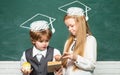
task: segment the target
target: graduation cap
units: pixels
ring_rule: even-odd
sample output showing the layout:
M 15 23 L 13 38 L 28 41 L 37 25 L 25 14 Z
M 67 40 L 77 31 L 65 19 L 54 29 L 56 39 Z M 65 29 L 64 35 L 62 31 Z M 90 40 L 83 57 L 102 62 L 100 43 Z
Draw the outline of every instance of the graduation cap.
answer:
M 68 14 L 69 15 L 76 15 L 81 16 L 85 15 L 86 16 L 86 20 L 90 19 L 88 17 L 88 13 L 87 12 L 91 10 L 91 8 L 81 2 L 77 0 L 66 4 L 59 7 L 58 8 L 59 10 L 64 12 Z
M 20 27 L 32 30 L 32 31 L 36 31 L 45 30 L 49 28 L 51 28 L 52 33 L 56 32 L 55 31 L 55 27 L 54 29 L 52 22 L 53 23 L 56 19 L 43 14 L 38 13 L 36 14 L 21 24 Z M 50 25 L 50 26 L 49 27 L 49 25 Z

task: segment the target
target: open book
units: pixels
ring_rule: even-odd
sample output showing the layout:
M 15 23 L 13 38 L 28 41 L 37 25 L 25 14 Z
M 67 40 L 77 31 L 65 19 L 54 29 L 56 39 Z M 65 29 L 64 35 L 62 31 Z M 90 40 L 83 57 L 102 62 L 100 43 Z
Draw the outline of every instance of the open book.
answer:
M 61 61 L 49 61 L 48 64 L 48 72 L 54 72 L 55 70 L 60 68 L 61 66 Z

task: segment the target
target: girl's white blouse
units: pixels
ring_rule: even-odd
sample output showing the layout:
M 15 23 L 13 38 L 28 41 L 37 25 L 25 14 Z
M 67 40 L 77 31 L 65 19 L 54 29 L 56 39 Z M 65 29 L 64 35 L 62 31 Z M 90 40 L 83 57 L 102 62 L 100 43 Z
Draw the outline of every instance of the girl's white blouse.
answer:
M 94 36 L 88 35 L 86 41 L 84 55 L 84 57 L 83 57 L 79 55 L 78 56 L 77 60 L 75 62 L 71 60 L 68 60 L 67 63 L 67 68 L 64 68 L 63 71 L 63 75 L 92 75 L 96 65 L 97 51 L 97 44 L 96 40 Z M 73 71 L 73 65 L 75 65 L 80 69 L 76 69 L 78 70 Z M 70 52 L 73 52 L 71 50 L 70 48 Z M 71 47 L 73 45 L 72 43 Z

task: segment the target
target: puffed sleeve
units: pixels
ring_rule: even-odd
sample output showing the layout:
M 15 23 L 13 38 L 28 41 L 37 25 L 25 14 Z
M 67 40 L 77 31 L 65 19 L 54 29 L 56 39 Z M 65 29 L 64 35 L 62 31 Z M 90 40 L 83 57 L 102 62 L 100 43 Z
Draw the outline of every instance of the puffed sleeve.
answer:
M 95 37 L 91 36 L 88 36 L 86 42 L 85 48 L 84 55 L 83 57 L 78 55 L 76 62 L 75 60 L 75 65 L 79 68 L 81 69 L 93 71 L 94 70 L 96 65 L 97 51 L 97 45 Z
M 21 58 L 20 63 L 21 65 L 28 60 L 26 60 L 25 52 L 23 52 L 23 54 Z
M 61 54 L 59 50 L 55 48 L 54 51 L 53 55 L 54 54 L 53 56 L 57 55 L 61 55 Z M 53 58 L 53 61 L 55 61 L 55 58 Z

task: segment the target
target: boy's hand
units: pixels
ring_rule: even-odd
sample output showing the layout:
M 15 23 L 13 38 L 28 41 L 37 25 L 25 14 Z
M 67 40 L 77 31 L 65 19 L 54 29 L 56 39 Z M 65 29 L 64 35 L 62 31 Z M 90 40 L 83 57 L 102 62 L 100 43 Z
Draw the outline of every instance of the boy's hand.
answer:
M 22 71 L 24 75 L 28 75 L 32 72 L 31 65 L 29 62 L 24 62 L 22 65 L 21 71 Z
M 21 70 L 23 73 L 23 75 L 29 75 L 32 71 L 33 69 L 28 70 L 24 68 L 21 69 Z
M 64 69 L 62 67 L 56 70 L 55 71 L 55 75 L 63 75 L 62 69 Z
M 55 55 L 54 57 L 56 61 L 60 61 L 61 57 L 61 55 Z

